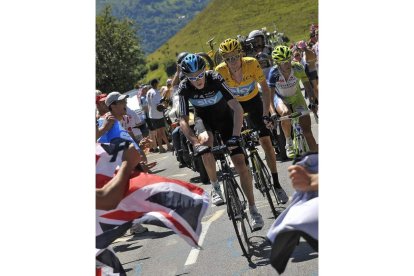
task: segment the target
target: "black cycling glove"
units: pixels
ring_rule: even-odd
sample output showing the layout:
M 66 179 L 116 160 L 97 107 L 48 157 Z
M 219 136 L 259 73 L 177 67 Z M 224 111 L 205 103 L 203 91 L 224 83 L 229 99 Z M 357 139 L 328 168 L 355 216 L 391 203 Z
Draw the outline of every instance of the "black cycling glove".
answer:
M 233 136 L 226 142 L 227 146 L 239 146 L 241 141 L 241 140 L 240 136 Z

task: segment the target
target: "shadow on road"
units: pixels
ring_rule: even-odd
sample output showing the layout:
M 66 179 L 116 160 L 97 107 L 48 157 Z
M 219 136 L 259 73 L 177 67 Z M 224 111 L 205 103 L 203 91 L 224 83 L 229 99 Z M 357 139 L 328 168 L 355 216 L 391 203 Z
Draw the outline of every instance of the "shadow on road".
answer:
M 159 169 L 157 170 L 151 170 L 151 174 L 156 174 L 160 172 L 167 170 L 165 169 Z
M 145 239 L 157 239 L 162 238 L 175 234 L 173 231 L 157 232 L 152 231 L 148 231 L 148 232 L 137 234 L 131 237 L 132 238 L 128 240 L 128 242 L 133 241 Z
M 317 258 L 318 258 L 318 252 L 315 252 L 309 245 L 306 241 L 301 241 L 297 246 L 292 254 L 291 258 L 293 263 L 297 263 L 310 260 Z
M 142 247 L 141 245 L 133 246 L 133 244 L 122 244 L 124 245 L 113 246 L 113 250 L 116 252 L 124 252 L 133 250 L 138 249 Z
M 251 259 L 253 263 L 249 265 L 252 269 L 258 266 L 265 266 L 270 264 L 269 258 L 270 256 L 271 249 L 271 245 L 270 243 L 265 237 L 261 236 L 251 236 L 249 239 L 252 246 L 252 248 Z

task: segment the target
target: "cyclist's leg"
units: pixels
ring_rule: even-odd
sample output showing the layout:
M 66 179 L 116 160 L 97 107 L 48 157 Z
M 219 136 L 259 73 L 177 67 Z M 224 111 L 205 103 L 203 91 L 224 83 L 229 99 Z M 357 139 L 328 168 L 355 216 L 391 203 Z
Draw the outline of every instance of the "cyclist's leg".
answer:
M 253 123 L 254 129 L 259 131 L 259 141 L 265 153 L 266 162 L 268 167 L 271 172 L 274 186 L 277 191 L 279 191 L 280 199 L 283 203 L 287 202 L 288 198 L 285 192 L 281 186 L 278 177 L 276 162 L 276 153 L 274 148 L 271 142 L 269 129 L 267 129 L 262 119 L 263 110 L 263 106 L 262 101 L 260 97 L 256 96 L 248 102 L 245 102 L 242 104 L 244 111 L 249 113 L 249 117 Z
M 270 131 L 266 127 L 264 123 L 262 118 L 263 110 L 263 104 L 261 99 L 259 95 L 258 95 L 246 102 L 241 102 L 241 103 L 245 113 L 246 111 L 249 115 L 248 116 L 253 125 L 254 130 L 259 131 L 259 141 L 265 153 L 266 158 L 266 162 L 272 174 L 277 173 L 276 162 L 276 154 L 270 139 Z
M 310 151 L 318 151 L 316 141 L 312 133 L 311 128 L 311 122 L 310 115 L 305 115 L 307 116 L 302 116 L 299 120 L 300 125 L 302 129 L 307 143 L 309 147 Z M 292 108 L 294 112 L 308 110 L 305 100 L 302 95 L 301 93 L 297 92 L 296 97 L 295 103 L 292 104 Z
M 208 176 L 212 183 L 213 185 L 213 182 L 216 183 L 218 182 L 216 168 L 216 162 L 214 157 L 212 153 L 210 152 L 209 152 L 202 155 L 202 160 L 206 170 Z M 201 144 L 206 146 L 213 147 L 214 136 L 210 129 L 207 132 L 209 139 L 205 142 Z
M 314 71 L 310 71 L 308 77 L 313 89 L 311 97 L 315 97 L 313 98 L 318 99 L 318 77 L 316 69 Z
M 243 154 L 243 150 L 239 147 L 235 148 L 237 149 L 232 150 L 231 155 L 230 155 L 236 171 L 239 175 L 241 184 L 243 191 L 247 198 L 249 205 L 249 210 L 251 218 L 251 225 L 254 230 L 262 229 L 264 223 L 263 219 L 261 215 L 258 211 L 256 206 L 253 192 L 252 177 L 247 167 L 245 160 L 245 155 Z
M 240 178 L 241 186 L 247 198 L 248 202 L 250 206 L 255 205 L 255 201 L 253 191 L 252 181 L 252 177 L 249 171 L 245 161 L 245 157 L 242 150 L 239 148 L 232 150 L 231 159 L 234 165 L 236 172 L 239 174 Z

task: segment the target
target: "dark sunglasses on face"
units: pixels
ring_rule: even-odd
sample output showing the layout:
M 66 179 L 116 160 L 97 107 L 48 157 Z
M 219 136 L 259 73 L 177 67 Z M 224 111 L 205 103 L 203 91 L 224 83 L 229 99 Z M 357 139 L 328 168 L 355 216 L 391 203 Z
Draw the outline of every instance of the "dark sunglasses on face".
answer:
M 282 66 L 291 62 L 290 60 L 287 60 L 283 61 L 277 62 L 277 64 Z
M 231 63 L 237 60 L 241 57 L 241 54 L 238 54 L 233 56 L 225 58 L 224 59 L 225 61 L 229 63 Z
M 198 76 L 194 77 L 188 77 L 187 75 L 187 78 L 191 81 L 198 81 L 196 80 L 204 78 L 204 75 L 205 71 L 201 72 Z

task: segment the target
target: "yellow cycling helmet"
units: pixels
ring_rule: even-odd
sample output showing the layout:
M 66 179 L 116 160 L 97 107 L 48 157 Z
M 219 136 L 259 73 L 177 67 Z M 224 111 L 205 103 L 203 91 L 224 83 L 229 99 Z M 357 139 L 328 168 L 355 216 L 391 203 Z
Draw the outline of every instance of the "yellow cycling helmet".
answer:
M 282 62 L 290 59 L 292 55 L 292 52 L 289 47 L 283 45 L 279 45 L 273 50 L 272 55 L 273 60 L 277 62 Z
M 239 50 L 240 52 L 241 48 L 240 42 L 235 39 L 231 38 L 229 38 L 225 40 L 220 44 L 219 49 L 220 54 L 224 54 L 232 52 L 238 50 Z

